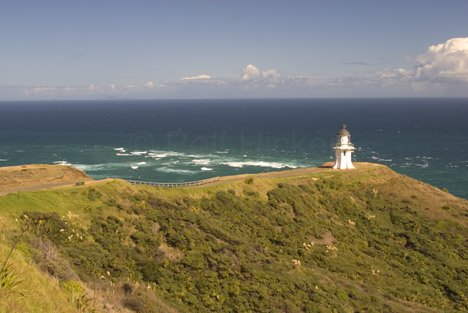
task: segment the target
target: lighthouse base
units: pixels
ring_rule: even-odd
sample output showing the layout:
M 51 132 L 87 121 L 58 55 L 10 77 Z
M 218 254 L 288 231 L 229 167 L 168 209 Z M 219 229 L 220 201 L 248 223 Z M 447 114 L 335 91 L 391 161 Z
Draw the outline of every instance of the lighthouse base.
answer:
M 336 149 L 336 161 L 333 167 L 333 169 L 341 169 L 339 170 L 348 169 L 355 169 L 355 167 L 353 166 L 351 158 L 352 150 L 346 150 Z

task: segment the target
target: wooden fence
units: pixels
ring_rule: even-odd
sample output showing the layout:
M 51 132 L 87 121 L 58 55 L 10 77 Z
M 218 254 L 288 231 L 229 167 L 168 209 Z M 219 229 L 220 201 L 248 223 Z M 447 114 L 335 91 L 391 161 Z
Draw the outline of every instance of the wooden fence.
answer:
M 133 185 L 143 185 L 157 187 L 170 188 L 174 188 L 189 187 L 207 185 L 205 184 L 213 183 L 219 180 L 220 179 L 216 177 L 214 178 L 201 180 L 189 182 L 166 183 L 164 182 L 150 182 L 144 181 L 130 180 L 126 180 Z

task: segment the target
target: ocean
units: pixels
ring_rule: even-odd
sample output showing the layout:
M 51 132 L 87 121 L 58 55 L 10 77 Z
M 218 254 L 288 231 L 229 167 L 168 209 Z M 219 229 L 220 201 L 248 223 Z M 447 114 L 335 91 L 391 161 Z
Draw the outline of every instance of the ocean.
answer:
M 443 98 L 391 99 L 272 99 L 228 100 L 125 100 L 0 102 L 0 166 L 34 163 L 51 163 L 70 164 L 85 171 L 96 179 L 111 177 L 158 182 L 182 182 L 227 175 L 283 170 L 292 168 L 317 166 L 334 159 L 333 145 L 336 139 L 336 133 L 344 123 L 348 125 L 356 150 L 353 160 L 384 164 L 399 172 L 448 190 L 455 195 L 468 199 L 468 99 Z

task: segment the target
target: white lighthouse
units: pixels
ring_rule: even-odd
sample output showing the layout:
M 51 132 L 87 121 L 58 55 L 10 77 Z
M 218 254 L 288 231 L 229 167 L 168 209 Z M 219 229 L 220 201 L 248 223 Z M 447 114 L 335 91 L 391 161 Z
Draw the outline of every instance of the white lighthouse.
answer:
M 346 129 L 346 125 L 343 125 L 341 130 L 337 134 L 337 141 L 334 148 L 336 155 L 336 160 L 333 169 L 354 169 L 355 167 L 353 166 L 351 156 L 355 149 L 353 144 L 351 142 L 351 136 L 350 132 Z

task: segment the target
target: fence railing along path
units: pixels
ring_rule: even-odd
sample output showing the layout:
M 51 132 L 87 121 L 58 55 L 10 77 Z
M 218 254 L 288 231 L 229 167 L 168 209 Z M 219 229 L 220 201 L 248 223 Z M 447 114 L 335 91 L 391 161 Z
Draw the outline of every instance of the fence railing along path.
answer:
M 131 180 L 127 180 L 130 184 L 135 185 L 143 185 L 156 187 L 173 188 L 187 187 L 198 186 L 204 185 L 216 182 L 220 179 L 217 177 L 214 178 L 206 179 L 202 180 L 187 182 L 177 182 L 173 183 L 163 182 L 153 182 L 143 181 Z

